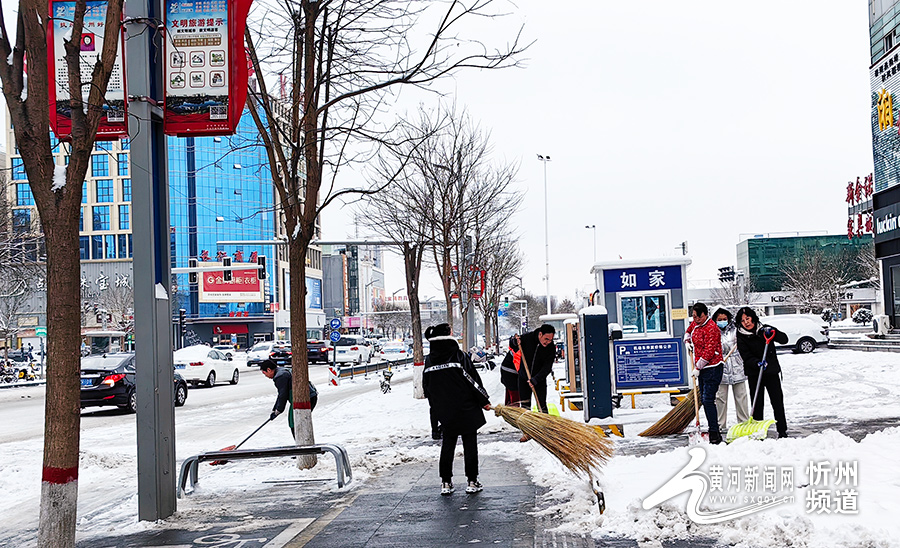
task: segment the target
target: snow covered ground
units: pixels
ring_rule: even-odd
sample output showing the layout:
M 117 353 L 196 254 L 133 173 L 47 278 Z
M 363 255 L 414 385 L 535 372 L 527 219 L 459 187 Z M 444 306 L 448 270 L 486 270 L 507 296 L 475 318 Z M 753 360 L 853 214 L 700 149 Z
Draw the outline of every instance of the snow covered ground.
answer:
M 613 422 L 625 424 L 625 439 L 613 437 L 617 455 L 608 463 L 601 481 L 607 504 L 606 514 L 599 515 L 588 483 L 575 477 L 535 443 L 500 442 L 482 436 L 479 448 L 482 459 L 497 458 L 523 461 L 536 484 L 547 489 L 540 511 L 566 532 L 628 537 L 653 546 L 661 540 L 701 536 L 737 546 L 867 547 L 900 546 L 900 468 L 895 464 L 900 448 L 900 414 L 900 355 L 891 353 L 818 350 L 810 355 L 781 354 L 790 439 L 742 440 L 727 446 L 701 446 L 706 457 L 698 469 L 710 478 L 721 477 L 721 492 L 713 490 L 700 503 L 700 511 L 731 510 L 763 495 L 789 501 L 737 519 L 706 525 L 695 524 L 687 514 L 688 497 L 685 493 L 646 510 L 642 502 L 681 471 L 690 460 L 686 436 L 646 439 L 636 435 L 671 409 L 666 396 L 644 396 L 637 399 L 637 409 L 618 409 Z M 319 383 L 320 399 L 313 418 L 317 441 L 344 444 L 350 455 L 355 479 L 349 489 L 401 462 L 438 460 L 439 446 L 423 442 L 430 434 L 427 402 L 413 399 L 410 369 L 396 373 L 391 394 L 381 395 L 375 376 L 334 387 Z M 83 538 L 107 532 L 190 525 L 192 515 L 202 510 L 189 497 L 179 501 L 179 512 L 164 524 L 137 523 L 134 422 L 124 420 L 121 425 L 84 431 L 79 486 L 79 537 Z M 0 514 L 7 518 L 0 545 L 23 546 L 33 542 L 37 521 L 42 440 L 37 438 L 0 444 Z M 274 391 L 212 406 L 183 407 L 177 415 L 177 461 L 189 455 L 235 443 L 255 428 L 272 404 Z M 226 495 L 267 488 L 262 482 L 269 479 L 333 477 L 334 465 L 329 457 L 321 457 L 315 470 L 297 471 L 293 461 L 238 462 L 202 470 L 198 490 Z M 291 442 L 286 424 L 279 423 L 263 429 L 246 447 L 283 446 Z M 503 401 L 497 370 L 482 374 L 494 402 Z M 482 435 L 512 428 L 490 413 Z M 569 416 L 580 421 L 580 413 L 568 412 Z

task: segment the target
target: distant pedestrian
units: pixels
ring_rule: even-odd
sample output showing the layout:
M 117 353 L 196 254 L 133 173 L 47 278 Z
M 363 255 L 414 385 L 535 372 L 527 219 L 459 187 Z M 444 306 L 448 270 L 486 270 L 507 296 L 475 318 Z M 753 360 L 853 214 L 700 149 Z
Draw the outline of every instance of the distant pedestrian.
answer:
M 509 349 L 502 362 L 500 368 L 500 372 L 501 382 L 505 388 L 505 405 L 519 405 L 520 398 L 519 394 L 518 373 L 521 366 L 521 356 L 515 335 L 509 339 Z
M 441 495 L 450 495 L 454 490 L 452 480 L 454 455 L 458 437 L 462 438 L 464 454 L 465 474 L 468 481 L 466 493 L 476 493 L 482 490 L 482 485 L 478 480 L 477 430 L 486 423 L 482 409 L 490 409 L 489 399 L 480 377 L 467 353 L 461 351 L 456 340 L 451 334 L 450 326 L 445 323 L 427 328 L 425 335 L 430 344 L 430 351 L 425 361 L 423 375 L 423 388 L 434 415 L 440 423 L 442 431 L 442 444 L 439 466 L 441 482 Z
M 748 391 L 742 358 L 737 350 L 737 328 L 734 323 L 732 313 L 723 307 L 719 307 L 712 316 L 721 332 L 722 349 L 725 359 L 722 380 L 716 395 L 716 404 L 720 434 L 727 431 L 728 394 L 730 386 L 734 398 L 736 414 L 738 423 L 744 422 L 750 418 Z
M 692 308 L 692 322 L 689 326 L 685 335 L 685 341 L 694 347 L 693 355 L 694 367 L 692 374 L 697 378 L 698 386 L 698 394 L 704 409 L 709 429 L 709 442 L 713 444 L 720 444 L 723 440 L 719 428 L 718 415 L 716 405 L 716 397 L 723 373 L 723 359 L 721 333 L 715 322 L 710 320 L 708 308 L 704 303 L 698 302 Z
M 260 370 L 264 376 L 273 380 L 277 390 L 277 396 L 276 401 L 270 416 L 270 420 L 274 420 L 279 415 L 285 411 L 289 402 L 291 405 L 288 414 L 288 422 L 292 435 L 295 436 L 294 427 L 294 420 L 292 411 L 293 407 L 292 386 L 292 375 L 291 371 L 285 368 L 276 366 L 274 362 L 270 360 L 264 360 L 259 364 Z M 310 381 L 309 385 L 310 399 L 310 411 L 314 410 L 317 403 L 317 391 L 314 385 Z
M 738 350 L 742 356 L 744 371 L 748 378 L 751 390 L 755 390 L 760 374 L 759 362 L 763 362 L 766 336 L 774 336 L 774 342 L 784 344 L 789 341 L 786 334 L 761 323 L 755 311 L 749 307 L 741 307 L 735 316 L 738 327 L 737 340 Z M 762 374 L 761 389 L 751 413 L 755 420 L 764 420 L 764 398 L 762 387 L 768 394 L 772 405 L 779 439 L 788 437 L 783 393 L 780 375 L 781 371 L 774 344 L 769 344 L 765 357 L 767 364 Z

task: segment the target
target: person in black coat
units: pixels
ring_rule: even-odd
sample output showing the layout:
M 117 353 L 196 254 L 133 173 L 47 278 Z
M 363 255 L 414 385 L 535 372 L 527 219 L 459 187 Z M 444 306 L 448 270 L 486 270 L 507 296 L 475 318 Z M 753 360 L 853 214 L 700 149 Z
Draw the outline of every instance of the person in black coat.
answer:
M 520 398 L 519 394 L 518 375 L 518 370 L 521 368 L 520 363 L 520 358 L 517 353 L 519 349 L 515 335 L 509 339 L 509 349 L 502 362 L 500 368 L 500 376 L 501 382 L 505 388 L 505 405 L 519 405 Z
M 786 334 L 761 323 L 755 311 L 749 307 L 741 307 L 734 318 L 738 326 L 737 347 L 744 364 L 744 371 L 748 378 L 755 400 L 753 406 L 752 415 L 755 420 L 764 420 L 764 399 L 762 386 L 768 394 L 773 410 L 779 439 L 788 437 L 783 393 L 780 375 L 781 371 L 774 343 L 786 344 L 789 340 Z M 769 346 L 765 356 L 767 364 L 762 374 L 760 393 L 756 395 L 756 388 L 760 373 L 759 363 L 763 360 L 763 354 L 765 347 L 765 335 L 774 333 L 774 340 Z
M 525 334 L 519 337 L 519 343 L 525 363 L 521 364 L 518 371 L 519 379 L 519 396 L 522 402 L 522 407 L 531 409 L 532 386 L 537 397 L 539 406 L 542 412 L 548 413 L 546 398 L 547 392 L 547 378 L 550 374 L 556 357 L 556 349 L 553 343 L 555 328 L 548 324 L 543 324 L 536 330 Z M 527 377 L 530 371 L 531 380 Z
M 458 437 L 462 438 L 464 453 L 465 472 L 468 482 L 466 493 L 475 493 L 482 490 L 482 486 L 478 481 L 477 429 L 486 423 L 482 409 L 491 409 L 487 393 L 479 376 L 467 353 L 461 351 L 456 340 L 451 335 L 450 327 L 447 323 L 427 328 L 424 336 L 430 341 L 430 352 L 425 361 L 423 375 L 423 388 L 434 415 L 441 424 L 442 432 L 442 444 L 439 467 L 442 484 L 441 495 L 450 495 L 454 490 L 452 482 L 452 465 Z

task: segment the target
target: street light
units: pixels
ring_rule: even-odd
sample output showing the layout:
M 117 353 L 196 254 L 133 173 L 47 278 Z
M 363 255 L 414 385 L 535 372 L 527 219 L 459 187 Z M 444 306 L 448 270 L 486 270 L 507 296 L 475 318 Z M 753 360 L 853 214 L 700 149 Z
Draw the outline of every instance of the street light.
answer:
M 596 255 L 596 225 L 585 225 L 586 230 L 587 229 L 592 229 L 593 231 L 593 260 L 595 264 L 597 262 Z
M 537 154 L 537 159 L 543 163 L 544 171 L 545 215 L 545 264 L 546 270 L 545 274 L 546 284 L 546 292 L 547 314 L 551 314 L 550 278 L 549 271 L 549 232 L 548 209 L 547 178 L 547 163 L 551 160 L 550 156 Z

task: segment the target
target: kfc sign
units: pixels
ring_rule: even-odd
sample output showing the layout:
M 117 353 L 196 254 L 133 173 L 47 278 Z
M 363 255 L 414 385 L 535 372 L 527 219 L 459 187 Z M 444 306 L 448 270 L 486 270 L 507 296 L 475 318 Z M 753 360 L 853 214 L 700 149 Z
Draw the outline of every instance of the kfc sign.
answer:
M 232 270 L 232 280 L 225 281 L 224 271 L 210 271 L 202 272 L 202 278 L 199 287 L 199 301 L 210 303 L 239 302 L 264 302 L 264 283 L 258 278 L 258 271 L 255 264 L 243 263 L 253 267 L 245 270 Z M 231 266 L 241 266 L 239 263 Z

